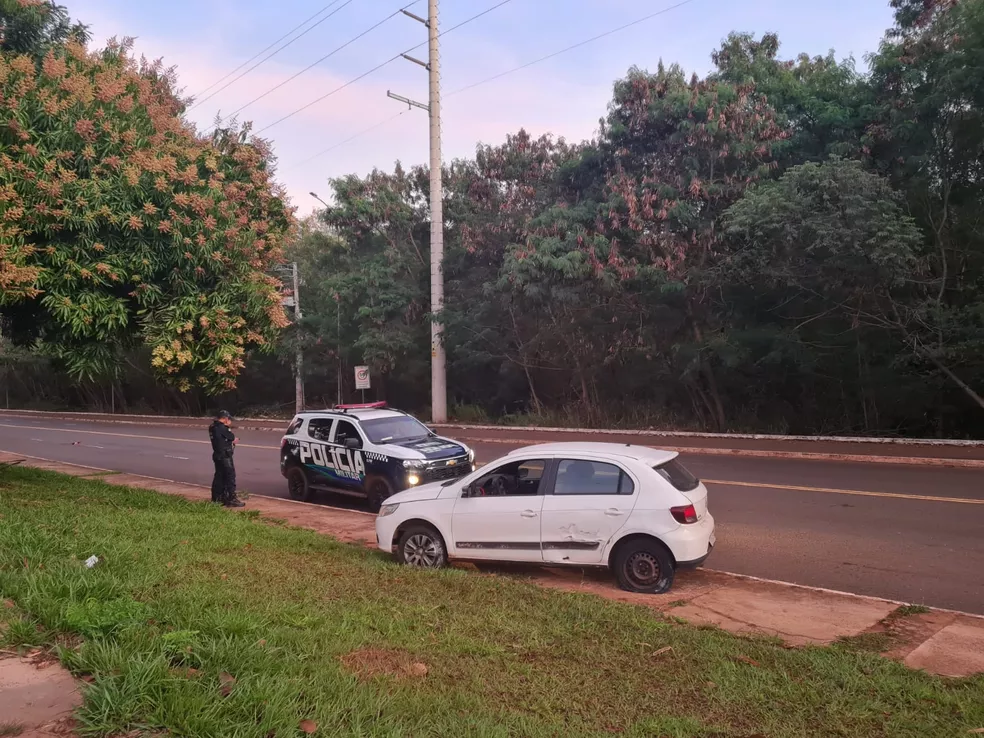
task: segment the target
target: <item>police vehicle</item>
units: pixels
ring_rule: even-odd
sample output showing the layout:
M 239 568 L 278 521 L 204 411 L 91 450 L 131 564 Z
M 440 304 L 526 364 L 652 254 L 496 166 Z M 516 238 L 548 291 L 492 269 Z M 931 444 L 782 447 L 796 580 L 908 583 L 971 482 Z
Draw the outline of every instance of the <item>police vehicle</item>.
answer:
M 473 470 L 474 452 L 463 444 L 437 435 L 409 414 L 387 407 L 385 402 L 354 405 L 339 405 L 330 410 L 304 412 L 295 416 L 282 439 L 280 461 L 281 473 L 286 478 L 291 499 L 308 500 L 313 491 L 326 491 L 367 499 L 372 512 L 378 511 L 384 500 L 394 493 L 425 483 L 452 479 L 469 474 Z

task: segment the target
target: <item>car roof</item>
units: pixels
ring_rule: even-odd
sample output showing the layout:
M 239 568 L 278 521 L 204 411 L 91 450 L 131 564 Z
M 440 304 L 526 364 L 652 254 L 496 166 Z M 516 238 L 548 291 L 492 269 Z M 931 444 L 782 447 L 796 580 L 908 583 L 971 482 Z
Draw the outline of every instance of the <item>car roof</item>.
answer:
M 510 452 L 507 456 L 520 455 L 527 455 L 531 453 L 541 453 L 553 456 L 568 454 L 580 455 L 587 454 L 616 457 L 631 459 L 654 465 L 666 463 L 678 456 L 678 452 L 665 450 L 644 446 L 611 443 L 589 442 L 568 442 L 566 443 L 548 443 L 524 447 Z
M 389 409 L 349 409 L 347 410 L 334 410 L 306 411 L 297 415 L 298 418 L 345 418 L 357 421 L 361 421 L 386 418 L 405 417 L 409 417 L 406 413 Z

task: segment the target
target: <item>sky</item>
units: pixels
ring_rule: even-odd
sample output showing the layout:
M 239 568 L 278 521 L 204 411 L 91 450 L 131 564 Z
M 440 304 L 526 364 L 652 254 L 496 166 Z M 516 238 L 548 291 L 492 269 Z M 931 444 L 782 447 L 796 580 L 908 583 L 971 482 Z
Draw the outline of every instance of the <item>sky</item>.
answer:
M 392 168 L 397 160 L 408 166 L 428 162 L 428 114 L 388 98 L 386 91 L 427 102 L 427 71 L 400 58 L 341 90 L 332 91 L 420 43 L 412 55 L 427 60 L 426 27 L 396 12 L 412 0 L 169 0 L 162 2 L 123 0 L 60 0 L 75 18 L 91 26 L 94 44 L 101 46 L 111 37 L 134 37 L 136 52 L 176 67 L 181 86 L 199 102 L 188 115 L 204 131 L 221 115 L 252 121 L 255 132 L 272 141 L 278 161 L 278 175 L 301 216 L 321 207 L 309 192 L 331 201 L 330 178 Z M 654 70 L 661 59 L 702 75 L 711 69 L 710 54 L 731 31 L 777 32 L 783 58 L 834 52 L 840 58 L 854 56 L 860 69 L 893 21 L 887 0 L 686 0 L 556 0 L 511 0 L 441 38 L 443 161 L 472 156 L 478 143 L 497 145 L 519 129 L 579 141 L 594 136 L 610 99 L 613 82 L 633 66 Z M 502 0 L 441 0 L 439 28 L 447 29 L 499 4 Z M 664 9 L 658 16 L 559 56 L 456 94 L 459 90 Z M 316 17 L 216 87 L 218 81 L 312 16 Z M 306 29 L 307 33 L 225 88 L 227 83 Z M 427 0 L 417 0 L 407 10 L 426 16 Z M 325 56 L 325 60 L 288 82 L 291 77 Z M 282 121 L 285 117 L 325 95 L 322 100 Z

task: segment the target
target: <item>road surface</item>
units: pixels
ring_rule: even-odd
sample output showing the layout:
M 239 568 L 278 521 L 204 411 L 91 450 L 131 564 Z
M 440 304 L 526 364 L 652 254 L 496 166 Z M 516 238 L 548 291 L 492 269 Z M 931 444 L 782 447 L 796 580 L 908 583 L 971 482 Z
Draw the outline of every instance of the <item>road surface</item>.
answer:
M 711 508 L 718 522 L 718 546 L 706 566 L 736 573 L 984 614 L 984 469 L 939 468 L 877 464 L 729 457 L 689 454 L 683 460 L 709 487 Z M 84 422 L 57 419 L 1 417 L 0 449 L 50 459 L 198 484 L 209 485 L 213 471 L 205 428 Z M 253 494 L 286 497 L 285 483 L 278 471 L 279 432 L 242 430 L 236 457 L 240 488 Z M 491 443 L 471 441 L 480 463 L 488 463 L 516 446 L 498 439 Z M 319 503 L 350 505 L 348 501 L 324 497 Z M 459 434 L 473 439 L 481 432 L 472 430 Z

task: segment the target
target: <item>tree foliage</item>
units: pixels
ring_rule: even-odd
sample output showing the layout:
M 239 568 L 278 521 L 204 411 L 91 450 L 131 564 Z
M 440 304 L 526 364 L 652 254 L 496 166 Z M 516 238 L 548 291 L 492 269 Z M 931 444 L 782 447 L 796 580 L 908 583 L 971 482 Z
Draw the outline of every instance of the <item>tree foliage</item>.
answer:
M 21 343 L 33 343 L 59 360 L 75 378 L 90 378 L 114 372 L 122 349 L 145 344 L 158 374 L 185 391 L 193 386 L 214 392 L 234 387 L 248 348 L 269 346 L 287 322 L 280 304 L 279 282 L 266 272 L 282 258 L 282 248 L 293 219 L 272 177 L 272 157 L 263 142 L 248 139 L 248 131 L 219 130 L 210 141 L 200 138 L 182 118 L 183 104 L 174 91 L 174 74 L 158 65 L 137 64 L 124 44 L 96 53 L 73 41 L 46 53 L 39 67 L 30 56 L 4 53 L 0 58 L 0 282 L 0 303 L 8 320 L 8 332 Z

